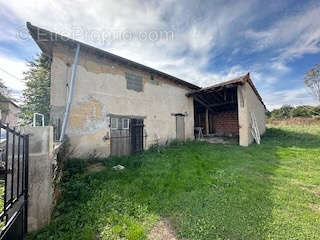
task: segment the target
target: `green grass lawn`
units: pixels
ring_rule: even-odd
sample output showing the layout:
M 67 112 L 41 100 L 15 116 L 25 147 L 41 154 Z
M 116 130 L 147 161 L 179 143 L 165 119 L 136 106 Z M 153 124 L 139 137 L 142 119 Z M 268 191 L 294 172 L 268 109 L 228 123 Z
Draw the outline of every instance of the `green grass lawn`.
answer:
M 192 240 L 231 239 L 320 239 L 320 125 L 313 126 L 274 127 L 269 128 L 260 145 L 254 144 L 246 148 L 234 145 L 209 144 L 202 142 L 188 142 L 184 144 L 175 144 L 157 151 L 151 151 L 131 157 L 105 160 L 107 168 L 98 173 L 69 176 L 85 167 L 79 164 L 68 169 L 69 173 L 62 184 L 63 193 L 54 215 L 51 225 L 30 238 L 35 239 L 107 239 L 147 239 L 147 234 L 151 227 L 162 217 L 170 220 L 179 238 Z M 109 168 L 116 164 L 121 164 L 127 167 L 124 171 L 114 171 Z

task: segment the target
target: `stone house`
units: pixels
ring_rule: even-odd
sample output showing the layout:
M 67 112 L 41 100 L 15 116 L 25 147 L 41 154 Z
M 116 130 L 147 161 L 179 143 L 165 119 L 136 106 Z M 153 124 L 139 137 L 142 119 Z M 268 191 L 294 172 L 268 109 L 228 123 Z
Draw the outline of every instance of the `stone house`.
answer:
M 18 116 L 20 109 L 20 107 L 14 102 L 10 99 L 9 98 L 1 97 L 0 102 L 1 118 L 1 122 L 5 124 L 9 124 L 9 126 L 14 127 L 18 125 Z
M 42 51 L 52 59 L 51 72 L 51 123 L 55 126 L 58 137 L 64 126 L 63 122 L 67 118 L 66 131 L 76 155 L 82 156 L 89 153 L 96 152 L 105 156 L 128 154 L 148 148 L 154 144 L 162 144 L 175 139 L 195 139 L 195 128 L 201 128 L 207 136 L 216 135 L 238 136 L 240 145 L 247 146 L 254 140 L 251 134 L 251 112 L 255 113 L 261 135 L 265 130 L 265 107 L 259 94 L 251 80 L 249 74 L 233 80 L 207 88 L 202 88 L 170 75 L 99 49 L 32 25 L 27 22 L 27 27 L 31 35 Z

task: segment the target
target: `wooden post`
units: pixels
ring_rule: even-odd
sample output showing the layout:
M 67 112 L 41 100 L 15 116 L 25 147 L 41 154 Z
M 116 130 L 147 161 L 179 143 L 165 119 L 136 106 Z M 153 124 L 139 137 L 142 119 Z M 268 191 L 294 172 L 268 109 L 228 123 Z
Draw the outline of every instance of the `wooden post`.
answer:
M 205 132 L 207 136 L 209 133 L 209 110 L 210 109 L 206 108 L 205 116 L 205 120 L 206 132 Z

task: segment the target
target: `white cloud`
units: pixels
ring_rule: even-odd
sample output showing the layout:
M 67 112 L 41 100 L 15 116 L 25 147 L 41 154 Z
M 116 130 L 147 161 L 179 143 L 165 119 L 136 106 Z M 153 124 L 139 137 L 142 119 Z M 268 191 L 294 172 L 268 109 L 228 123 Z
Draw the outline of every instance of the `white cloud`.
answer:
M 22 80 L 23 78 L 23 72 L 27 70 L 26 62 L 23 61 L 15 58 L 11 58 L 7 56 L 3 55 L 0 55 L 0 79 L 2 79 L 7 87 L 13 90 L 20 91 L 24 89 L 25 87 L 24 81 Z
M 285 64 L 281 61 L 273 61 L 270 65 L 271 68 L 276 71 L 280 73 L 287 73 L 291 71 L 291 69 Z
M 279 70 L 288 71 L 287 66 L 284 65 L 292 59 L 297 58 L 309 53 L 316 53 L 320 52 L 320 31 L 319 27 L 320 17 L 320 4 L 313 2 L 305 7 L 301 7 L 298 13 L 284 16 L 283 18 L 273 24 L 269 29 L 262 31 L 255 31 L 251 29 L 246 31 L 245 36 L 250 39 L 254 40 L 254 47 L 251 51 L 258 51 L 270 49 L 277 49 L 277 56 L 275 59 L 274 67 Z
M 119 55 L 177 76 L 184 76 L 185 80 L 203 85 L 202 78 L 209 85 L 210 73 L 204 70 L 207 66 L 209 59 L 213 57 L 211 50 L 217 43 L 223 44 L 236 20 L 250 13 L 252 6 L 249 2 L 222 3 L 210 1 L 201 5 L 197 2 L 187 1 L 181 3 L 169 0 L 159 2 L 155 1 L 136 1 L 128 0 L 91 2 L 93 1 L 81 1 L 76 3 L 65 1 L 52 1 L 48 2 L 35 0 L 23 1 L 0 1 L 22 21 L 30 21 L 34 24 L 52 31 L 70 33 L 76 27 L 98 31 L 106 30 L 113 31 L 147 31 L 162 30 L 174 32 L 174 39 L 157 41 L 114 41 L 105 46 L 82 36 L 78 39 L 105 49 Z M 47 13 L 50 8 L 50 14 Z
M 291 69 L 286 65 L 287 59 L 301 55 L 307 52 L 317 52 L 319 47 L 316 41 L 320 35 L 316 20 L 319 19 L 319 8 L 309 9 L 293 16 L 287 16 L 264 31 L 247 30 L 256 20 L 274 9 L 269 10 L 266 6 L 262 12 L 258 2 L 250 1 L 236 1 L 232 2 L 218 1 L 204 1 L 200 4 L 196 1 L 185 1 L 181 2 L 172 0 L 154 1 L 126 0 L 110 1 L 94 1 L 83 0 L 75 2 L 71 1 L 12 0 L 10 1 L 0 0 L 0 10 L 1 14 L 6 12 L 6 17 L 10 23 L 24 24 L 28 21 L 37 26 L 66 35 L 72 36 L 76 29 L 98 32 L 106 31 L 110 34 L 116 32 L 131 32 L 172 31 L 174 35 L 173 39 L 154 41 L 131 40 L 127 41 L 118 40 L 114 41 L 109 41 L 105 44 L 87 38 L 84 34 L 78 35 L 77 39 L 127 58 L 160 70 L 201 86 L 207 86 L 243 75 L 250 71 L 252 79 L 259 85 L 257 89 L 262 89 L 266 92 L 272 88 L 282 74 L 288 73 Z M 255 41 L 254 50 L 263 50 L 276 46 L 281 47 L 282 51 L 278 53 L 278 57 L 270 60 L 269 65 L 259 66 L 252 66 L 248 69 L 237 63 L 218 71 L 208 64 L 220 63 L 221 49 L 228 47 L 230 51 L 223 52 L 225 58 L 231 59 L 243 50 L 237 43 L 244 41 L 244 31 L 247 38 Z M 0 22 L 0 40 L 13 40 L 16 34 L 17 29 Z M 15 74 L 21 77 L 22 62 L 11 59 L 7 59 L 6 66 Z M 17 89 L 24 89 L 21 83 L 12 79 L 11 87 Z M 270 70 L 275 70 L 273 75 L 263 73 L 266 68 Z M 2 53 L 0 61 L 6 58 Z M 18 44 L 24 45 L 25 41 Z
M 269 110 L 270 110 L 281 107 L 282 105 L 286 104 L 294 106 L 303 104 L 306 105 L 317 105 L 316 101 L 313 97 L 308 89 L 304 87 L 300 88 L 297 88 L 278 91 L 270 92 L 268 91 L 263 93 L 264 97 L 264 100 L 267 105 Z
M 11 24 L 12 26 L 15 21 L 16 20 L 14 16 L 11 12 L 4 8 L 4 7 L 0 0 L 0 14 L 1 18 L 0 25 L 0 41 L 17 41 L 16 36 L 16 30 L 15 28 L 11 28 L 9 27 Z

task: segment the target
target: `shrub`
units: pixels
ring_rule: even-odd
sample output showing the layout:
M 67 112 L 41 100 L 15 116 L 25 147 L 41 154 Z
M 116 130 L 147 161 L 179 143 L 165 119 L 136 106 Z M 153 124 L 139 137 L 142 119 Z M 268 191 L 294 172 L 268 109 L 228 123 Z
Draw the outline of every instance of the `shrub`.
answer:
M 266 114 L 267 118 L 278 120 L 276 119 L 287 119 L 295 117 L 303 117 L 305 118 L 310 117 L 308 118 L 320 116 L 320 106 L 313 106 L 303 105 L 294 107 L 289 105 L 283 105 L 281 108 L 272 110 L 271 112 L 267 111 Z
M 298 106 L 292 110 L 292 116 L 295 117 L 311 117 L 312 115 L 312 113 L 311 108 L 313 107 L 307 106 Z

